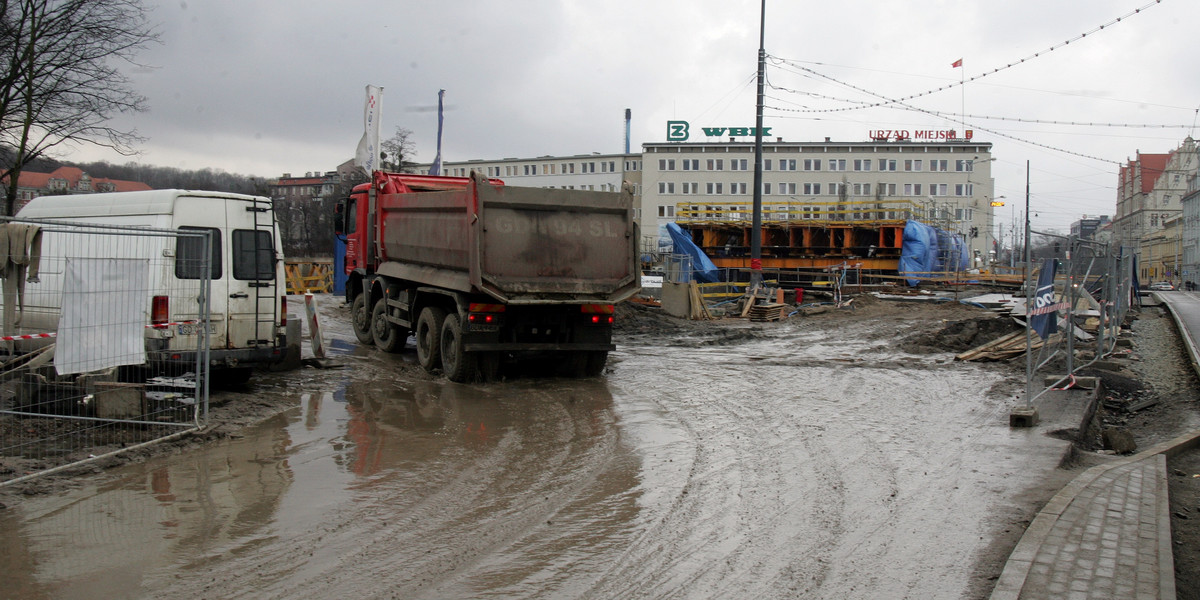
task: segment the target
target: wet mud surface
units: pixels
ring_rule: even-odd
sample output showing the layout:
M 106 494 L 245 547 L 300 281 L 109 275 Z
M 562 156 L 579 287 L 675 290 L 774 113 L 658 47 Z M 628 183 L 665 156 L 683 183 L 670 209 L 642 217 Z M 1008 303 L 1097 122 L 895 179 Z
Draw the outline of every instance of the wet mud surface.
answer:
M 458 385 L 420 371 L 411 350 L 394 355 L 357 347 L 335 299 L 321 300 L 325 342 L 343 368 L 260 374 L 247 388 L 220 393 L 211 432 L 74 475 L 29 484 L 0 494 L 0 567 L 6 575 L 5 594 L 20 598 L 181 597 L 327 598 L 331 597 L 754 598 L 986 598 L 1015 542 L 1041 505 L 1077 473 L 1058 467 L 1069 443 L 1034 429 L 1009 429 L 1007 414 L 1023 385 L 1017 365 L 958 363 L 928 333 L 998 337 L 1000 326 L 966 325 L 987 313 L 964 305 L 903 305 L 866 301 L 855 309 L 772 323 L 679 321 L 633 306 L 619 314 L 618 345 L 604 377 L 589 379 L 514 377 L 494 384 Z

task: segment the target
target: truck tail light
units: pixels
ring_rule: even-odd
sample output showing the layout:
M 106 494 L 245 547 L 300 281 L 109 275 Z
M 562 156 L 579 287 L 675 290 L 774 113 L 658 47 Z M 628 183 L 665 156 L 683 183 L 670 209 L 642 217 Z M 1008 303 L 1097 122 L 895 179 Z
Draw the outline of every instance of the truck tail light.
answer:
M 280 321 L 279 326 L 282 328 L 286 328 L 287 324 L 287 299 L 286 295 L 281 297 L 280 316 Z
M 582 312 L 591 324 L 613 324 L 614 320 L 615 306 L 608 304 L 585 304 L 580 307 Z
M 152 298 L 151 325 L 161 325 L 168 322 L 169 314 L 169 302 L 167 296 L 155 296 Z
M 502 304 L 470 303 L 468 307 L 467 323 L 483 325 L 499 325 L 502 319 L 502 315 L 506 310 L 506 306 Z

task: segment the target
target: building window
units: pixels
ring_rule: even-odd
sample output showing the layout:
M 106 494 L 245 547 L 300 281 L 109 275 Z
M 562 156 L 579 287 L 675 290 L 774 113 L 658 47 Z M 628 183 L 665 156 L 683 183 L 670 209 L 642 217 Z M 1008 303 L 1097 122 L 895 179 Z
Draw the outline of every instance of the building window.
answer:
M 884 190 L 887 196 L 897 196 L 897 184 L 881 184 L 879 189 Z
M 748 159 L 730 159 L 730 166 L 731 170 L 740 170 L 744 171 L 747 170 L 748 163 Z
M 675 207 L 671 205 L 660 205 L 658 208 L 658 217 L 668 217 L 673 218 L 675 213 Z
M 830 171 L 845 171 L 847 163 L 845 159 L 829 159 L 828 164 Z
M 778 186 L 779 194 L 786 195 L 795 195 L 797 192 L 797 183 L 779 183 Z
M 608 161 L 608 166 L 609 172 L 616 172 L 615 167 L 615 161 Z
M 718 195 L 723 194 L 723 183 L 716 183 L 710 182 L 706 184 L 706 193 L 710 195 Z
M 840 195 L 846 190 L 845 183 L 835 183 L 829 183 L 828 193 L 831 195 Z
M 853 162 L 853 167 L 855 171 L 871 171 L 872 161 L 871 159 L 855 159 Z
M 897 171 L 897 161 L 889 159 L 879 159 L 879 171 Z
M 973 184 L 955 184 L 955 196 L 973 196 Z
M 675 159 L 659 159 L 659 171 L 672 171 L 676 170 L 676 163 Z
M 764 171 L 768 171 L 772 170 L 772 160 L 770 159 L 763 159 L 763 169 Z
M 683 159 L 682 163 L 682 167 L 684 171 L 699 171 L 699 159 Z
M 946 196 L 947 194 L 948 184 L 929 184 L 929 195 L 934 196 Z
M 730 184 L 730 193 L 737 195 L 745 195 L 747 192 L 747 184 L 743 182 L 735 182 Z
M 973 161 L 971 160 L 960 159 L 955 161 L 956 171 L 961 172 L 969 172 L 973 171 Z
M 724 163 L 723 159 L 707 159 L 707 170 L 712 171 L 719 171 L 724 170 Z
M 804 183 L 802 188 L 803 194 L 808 195 L 821 195 L 821 183 Z
M 871 183 L 854 183 L 853 186 L 853 191 L 854 195 L 859 196 L 869 196 L 871 193 Z
M 682 194 L 698 194 L 698 183 L 694 182 L 686 182 L 681 184 L 681 190 Z
M 942 159 L 934 159 L 929 161 L 930 171 L 935 172 L 943 172 L 948 171 L 948 160 Z
M 767 182 L 763 182 L 763 195 L 770 195 L 772 187 L 771 183 Z
M 797 159 L 779 159 L 779 170 L 784 171 L 793 171 L 797 170 Z
M 904 171 L 909 172 L 922 172 L 922 160 L 918 159 L 906 159 L 904 162 Z
M 659 194 L 675 194 L 675 189 L 674 182 L 659 182 Z
M 803 170 L 808 171 L 817 171 L 821 170 L 821 159 L 803 159 Z

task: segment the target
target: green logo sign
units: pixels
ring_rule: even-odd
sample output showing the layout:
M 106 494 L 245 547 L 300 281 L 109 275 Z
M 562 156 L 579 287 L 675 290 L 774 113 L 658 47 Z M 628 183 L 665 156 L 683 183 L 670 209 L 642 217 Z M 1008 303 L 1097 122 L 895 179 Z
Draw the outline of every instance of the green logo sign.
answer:
M 686 141 L 689 137 L 689 123 L 685 121 L 667 121 L 667 141 Z
M 706 137 L 720 137 L 725 135 L 743 137 L 756 136 L 758 132 L 757 128 L 749 127 L 701 127 Z M 677 142 L 688 141 L 690 124 L 685 121 L 667 121 L 667 141 Z M 770 135 L 771 127 L 765 127 L 761 129 L 763 137 Z

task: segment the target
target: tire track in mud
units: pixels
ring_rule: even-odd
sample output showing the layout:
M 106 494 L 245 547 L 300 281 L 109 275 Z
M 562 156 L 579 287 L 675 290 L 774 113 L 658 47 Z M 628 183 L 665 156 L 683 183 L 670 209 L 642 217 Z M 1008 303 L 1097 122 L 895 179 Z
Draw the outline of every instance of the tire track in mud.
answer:
M 770 342 L 714 352 L 721 360 L 705 360 L 704 352 L 655 366 L 658 373 L 675 373 L 668 383 L 644 391 L 664 395 L 655 401 L 689 431 L 693 466 L 670 507 L 636 541 L 609 574 L 593 588 L 594 596 L 633 595 L 696 597 L 755 596 L 877 597 L 880 593 L 906 596 L 926 590 L 936 594 L 957 577 L 955 568 L 937 569 L 963 562 L 961 554 L 949 553 L 930 569 L 912 565 L 912 554 L 928 553 L 938 538 L 922 531 L 943 523 L 948 501 L 940 496 L 953 494 L 972 427 L 996 411 L 971 408 L 998 377 L 973 367 L 912 358 L 878 361 L 828 360 L 829 346 L 817 349 L 826 357 L 777 353 Z M 946 417 L 940 399 L 966 396 L 969 402 L 950 402 L 969 419 L 931 438 L 928 425 Z M 706 380 L 703 388 L 688 380 L 698 363 L 704 365 Z M 643 356 L 666 355 L 669 349 L 636 349 Z M 706 486 L 706 479 L 723 472 L 717 484 Z M 738 516 L 722 522 L 718 515 L 732 512 Z M 634 380 L 629 387 L 648 386 L 650 382 Z M 698 500 L 706 492 L 717 499 Z M 853 344 L 841 350 L 853 354 Z

